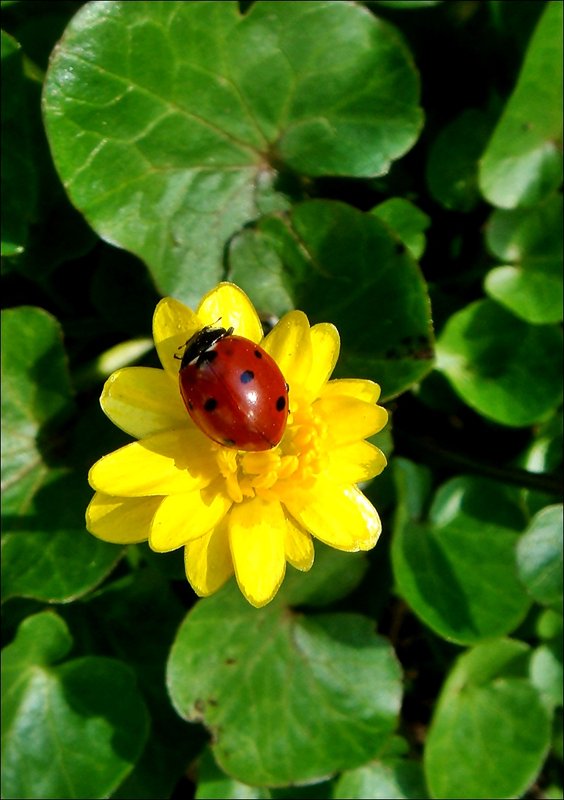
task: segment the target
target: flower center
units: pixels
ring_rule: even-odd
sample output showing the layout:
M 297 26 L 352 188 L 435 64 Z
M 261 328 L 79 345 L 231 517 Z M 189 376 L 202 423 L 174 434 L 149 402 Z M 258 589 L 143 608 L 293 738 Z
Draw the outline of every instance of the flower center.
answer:
M 326 425 L 315 411 L 315 404 L 301 403 L 292 396 L 292 406 L 284 436 L 279 445 L 272 450 L 259 452 L 248 452 L 229 449 L 218 445 L 216 452 L 218 467 L 225 481 L 227 491 L 232 501 L 238 503 L 258 495 L 266 500 L 281 499 L 290 483 L 305 488 L 312 483 L 323 467 L 325 451 Z

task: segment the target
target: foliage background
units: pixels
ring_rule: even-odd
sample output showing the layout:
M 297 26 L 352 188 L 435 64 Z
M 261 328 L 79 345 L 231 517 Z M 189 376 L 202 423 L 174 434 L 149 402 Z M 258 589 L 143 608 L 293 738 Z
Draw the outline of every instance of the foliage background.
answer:
M 558 2 L 266 2 L 246 3 L 2 2 L 2 58 L 3 682 L 2 793 L 5 798 L 112 798 L 225 797 L 423 798 L 562 797 L 562 507 L 560 499 L 562 268 L 562 4 Z M 197 601 L 183 578 L 181 551 L 158 557 L 142 546 L 124 549 L 97 541 L 84 530 L 88 467 L 127 439 L 104 418 L 97 403 L 104 377 L 123 364 L 157 365 L 149 336 L 153 306 L 165 293 L 191 304 L 222 278 L 240 283 L 268 322 L 293 307 L 338 326 L 344 343 L 338 372 L 379 381 L 393 421 L 380 441 L 391 464 L 366 492 L 383 514 L 384 533 L 375 551 L 358 557 L 319 548 L 311 574 L 290 573 L 276 601 L 259 611 L 248 606 L 231 584 L 211 599 Z

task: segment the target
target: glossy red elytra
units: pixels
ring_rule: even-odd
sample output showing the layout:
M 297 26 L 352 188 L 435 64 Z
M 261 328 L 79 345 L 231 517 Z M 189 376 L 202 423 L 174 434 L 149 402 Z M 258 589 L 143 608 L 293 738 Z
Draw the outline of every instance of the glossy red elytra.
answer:
M 263 451 L 275 447 L 283 437 L 288 415 L 288 387 L 278 365 L 266 351 L 250 340 L 233 334 L 233 328 L 226 329 L 206 326 L 187 341 L 181 361 L 179 376 L 180 391 L 185 405 L 193 421 L 209 438 L 227 447 L 250 451 Z

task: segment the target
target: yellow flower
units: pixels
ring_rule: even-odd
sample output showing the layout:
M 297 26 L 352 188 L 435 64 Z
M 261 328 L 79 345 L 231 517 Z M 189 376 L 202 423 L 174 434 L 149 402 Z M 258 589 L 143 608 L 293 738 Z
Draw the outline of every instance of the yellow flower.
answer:
M 312 536 L 337 549 L 348 551 L 368 550 L 375 545 L 381 530 L 380 516 L 355 484 L 378 475 L 387 463 L 382 452 L 364 439 L 382 429 L 388 420 L 386 410 L 376 404 L 380 391 L 378 385 L 368 380 L 329 380 L 339 354 L 339 335 L 334 325 L 323 323 L 310 327 L 306 314 L 295 310 L 285 315 L 265 338 L 258 315 L 247 296 L 235 284 L 221 283 L 201 300 L 196 313 L 174 299 L 165 298 L 156 307 L 153 323 L 153 337 L 163 370 L 140 367 L 122 368 L 109 377 L 101 394 L 101 407 L 114 424 L 138 440 L 100 459 L 90 470 L 89 483 L 96 492 L 86 512 L 87 530 L 104 541 L 123 544 L 147 541 L 154 551 L 165 552 L 184 546 L 186 575 L 195 592 L 202 597 L 214 593 L 234 573 L 246 600 L 258 608 L 273 599 L 285 575 L 286 561 L 299 570 L 309 571 L 314 559 Z M 281 444 L 262 453 L 233 450 L 212 441 L 194 424 L 184 406 L 179 389 L 179 348 L 199 329 L 217 322 L 260 345 L 276 360 L 289 386 L 290 412 Z

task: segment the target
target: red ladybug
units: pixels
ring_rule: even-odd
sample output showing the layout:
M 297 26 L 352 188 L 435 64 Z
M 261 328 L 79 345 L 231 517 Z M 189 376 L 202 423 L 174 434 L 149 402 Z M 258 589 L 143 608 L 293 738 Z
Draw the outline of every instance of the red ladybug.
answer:
M 179 376 L 180 391 L 186 407 L 193 421 L 208 437 L 224 446 L 247 451 L 263 451 L 275 447 L 283 437 L 288 415 L 288 387 L 277 364 L 265 350 L 250 340 L 233 334 L 233 328 L 226 329 L 207 326 L 187 340 L 181 362 Z

